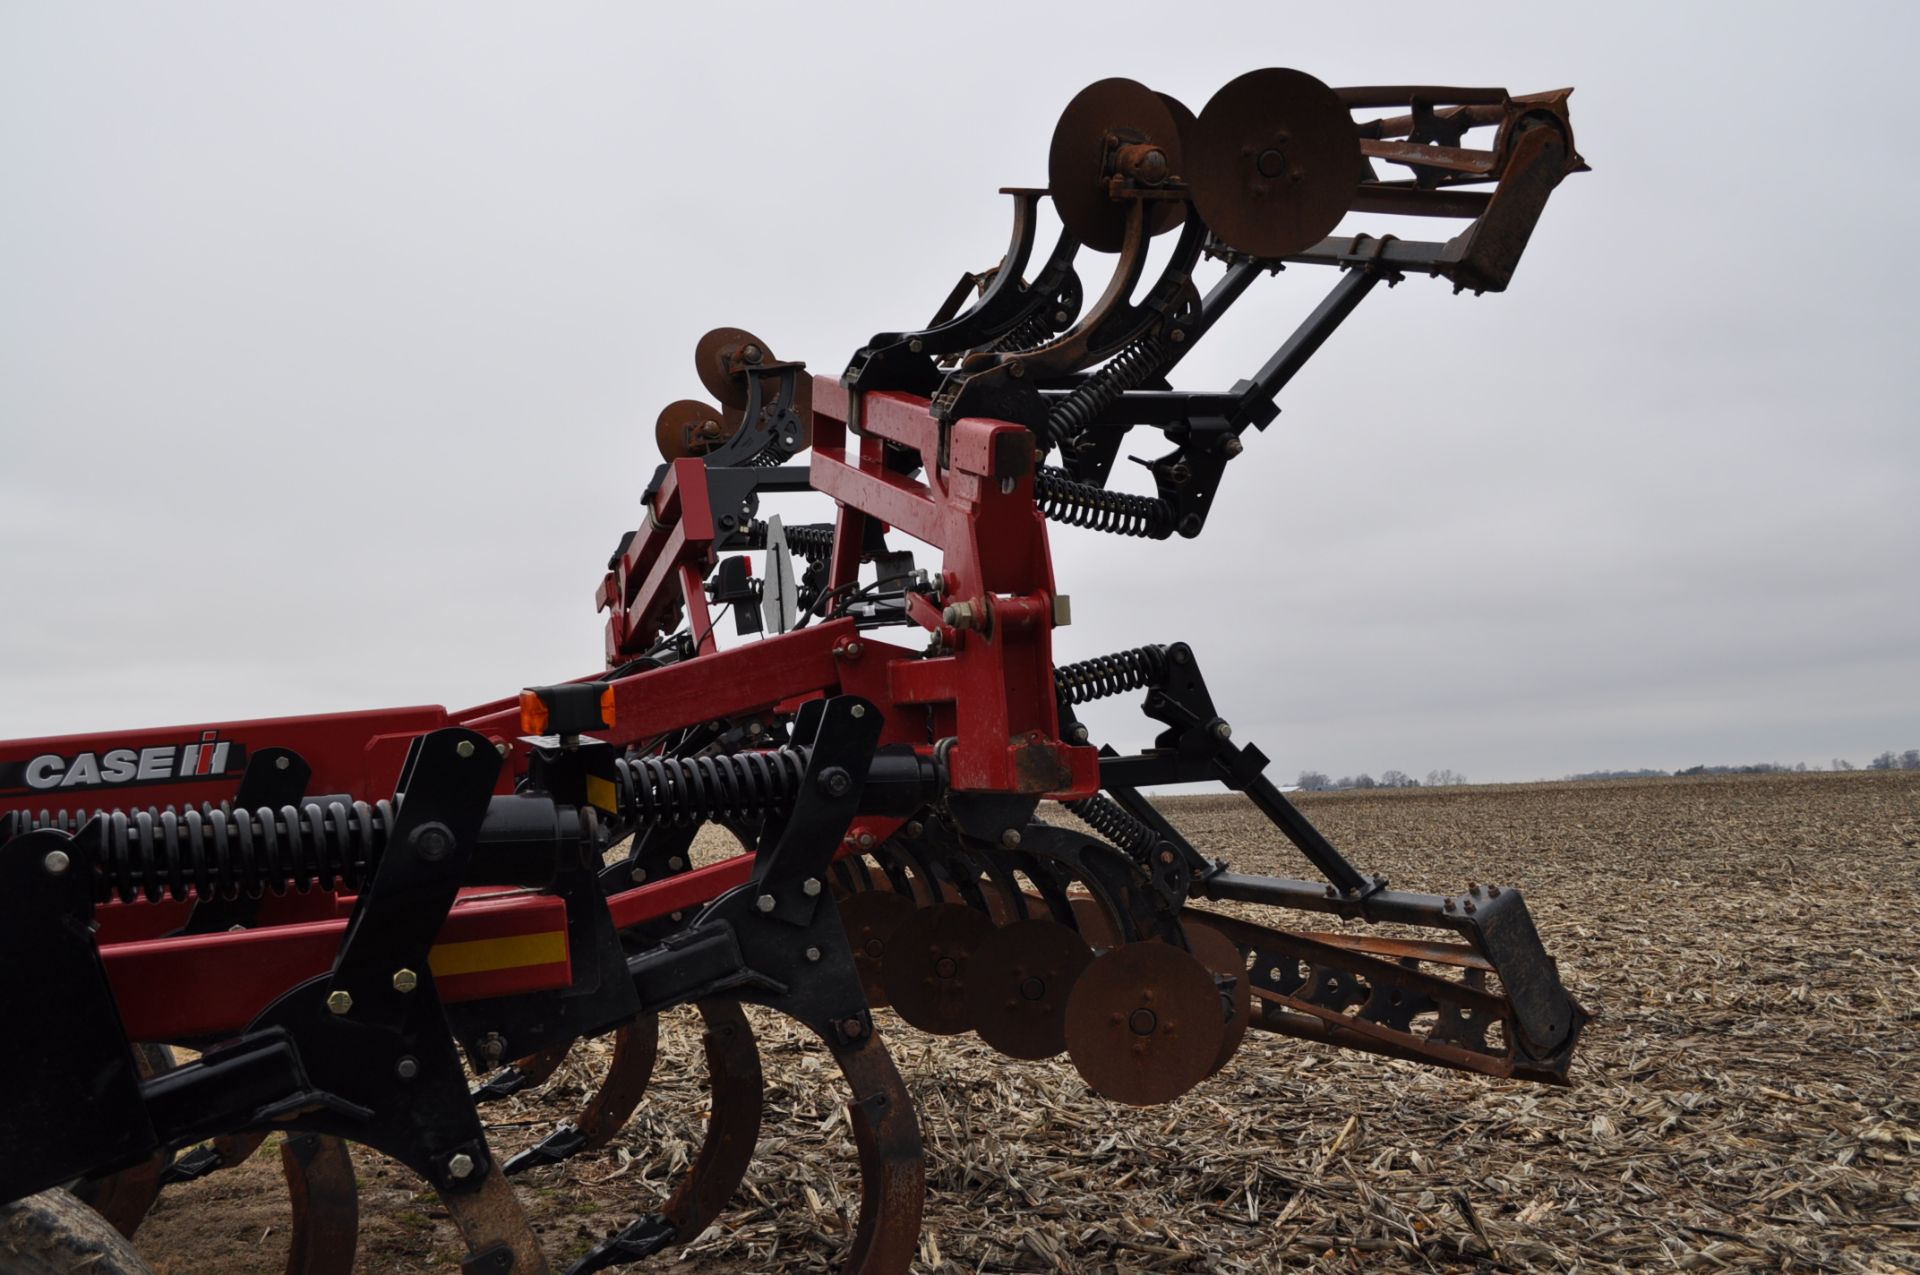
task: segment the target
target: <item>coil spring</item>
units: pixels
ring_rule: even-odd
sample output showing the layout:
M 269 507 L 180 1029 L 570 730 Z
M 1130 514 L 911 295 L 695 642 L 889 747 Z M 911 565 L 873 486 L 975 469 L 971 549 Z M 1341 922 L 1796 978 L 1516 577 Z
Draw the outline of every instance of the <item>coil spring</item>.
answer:
M 680 758 L 658 757 L 624 758 L 615 761 L 621 814 L 642 825 L 683 825 L 700 821 L 751 817 L 790 808 L 797 794 L 811 755 L 810 747 L 796 746 L 765 751 Z
M 833 547 L 834 527 L 831 523 L 789 525 L 783 528 L 791 552 L 811 562 L 830 559 Z M 766 548 L 768 525 L 761 520 L 754 520 L 748 526 L 748 548 Z
M 1069 525 L 1117 534 L 1160 540 L 1170 537 L 1174 530 L 1174 513 L 1163 499 L 1113 491 L 1074 479 L 1061 469 L 1043 466 L 1036 472 L 1034 490 L 1037 504 L 1046 518 Z
M 1155 831 L 1105 795 L 1097 793 L 1087 798 L 1063 803 L 1067 809 L 1111 843 L 1126 851 L 1137 860 L 1145 861 L 1159 843 L 1159 836 Z
M 1167 647 L 1159 645 L 1148 645 L 1058 667 L 1054 671 L 1057 696 L 1063 705 L 1072 706 L 1129 692 L 1164 685 L 1169 666 Z
M 72 835 L 96 817 L 113 812 L 110 808 L 29 811 L 23 810 L 7 812 L 0 816 L 0 845 L 34 831 L 53 830 Z M 191 808 L 204 817 L 217 810 L 231 811 L 231 803 L 201 803 Z M 156 818 L 162 813 L 163 807 L 150 807 L 148 812 Z
M 89 864 L 96 903 L 248 897 L 311 890 L 357 892 L 372 878 L 394 819 L 391 804 L 333 802 L 234 811 L 223 807 L 91 812 L 72 828 L 73 813 L 62 811 L 36 826 L 71 830 L 78 857 Z
M 996 353 L 1015 353 L 1034 349 L 1054 339 L 1055 331 L 1040 314 L 1035 314 L 984 347 L 985 352 Z
M 1166 348 L 1157 335 L 1149 334 L 1137 339 L 1112 358 L 1099 370 L 1053 406 L 1047 420 L 1048 445 L 1063 446 L 1127 391 L 1138 387 L 1155 375 L 1164 364 Z

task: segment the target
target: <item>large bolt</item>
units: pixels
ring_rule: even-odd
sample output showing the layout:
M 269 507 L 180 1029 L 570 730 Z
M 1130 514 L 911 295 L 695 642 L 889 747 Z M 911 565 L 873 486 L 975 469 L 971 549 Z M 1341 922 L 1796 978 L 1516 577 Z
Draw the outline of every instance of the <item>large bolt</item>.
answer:
M 353 998 L 346 990 L 333 991 L 328 995 L 325 1002 L 329 1011 L 336 1015 L 344 1015 L 350 1012 L 353 1005 Z
M 867 710 L 863 704 L 856 704 L 850 707 L 850 715 L 857 720 L 865 717 Z
M 290 768 L 291 760 L 289 757 L 283 755 L 276 758 L 274 763 L 276 769 L 284 771 Z
M 1086 744 L 1091 736 L 1089 730 L 1085 723 L 1076 723 L 1071 727 L 1070 737 L 1075 743 Z
M 1218 721 L 1212 730 L 1216 738 L 1223 741 L 1229 740 L 1233 733 L 1230 723 L 1223 721 Z
M 804 951 L 805 959 L 810 962 L 818 962 L 822 957 L 821 950 L 817 947 L 809 947 Z
M 428 822 L 413 830 L 409 838 L 409 843 L 416 854 L 422 859 L 429 862 L 437 862 L 446 858 L 453 848 L 453 837 L 450 829 L 438 822 Z
M 1021 844 L 1022 838 L 1019 830 L 1012 828 L 1007 828 L 1000 834 L 999 843 L 1005 848 L 1012 849 L 1017 847 Z
M 471 758 L 475 753 L 475 747 L 471 740 L 460 740 L 456 745 L 456 755 L 463 759 Z
M 855 838 L 855 844 L 862 850 L 871 849 L 876 843 L 876 836 L 870 831 L 862 830 Z
M 43 860 L 43 867 L 49 875 L 58 876 L 64 874 L 69 868 L 71 861 L 70 857 L 66 852 L 56 849 L 48 853 Z
M 844 797 L 853 785 L 849 772 L 840 767 L 826 767 L 818 774 L 817 783 L 823 793 L 832 798 Z
M 947 606 L 943 612 L 943 622 L 956 629 L 969 630 L 975 626 L 975 608 L 971 602 L 961 602 Z
M 447 1163 L 447 1171 L 450 1176 L 458 1180 L 464 1180 L 472 1175 L 476 1167 L 472 1157 L 465 1153 L 457 1153 L 450 1157 Z
M 774 896 L 770 894 L 762 894 L 756 900 L 756 908 L 763 913 L 770 913 L 775 909 L 777 902 Z
M 489 1032 L 483 1036 L 479 1042 L 483 1056 L 487 1058 L 490 1062 L 497 1063 L 505 1057 L 507 1041 L 499 1032 Z
M 417 1059 L 410 1055 L 401 1057 L 395 1064 L 395 1073 L 401 1080 L 411 1080 L 417 1077 L 420 1069 Z
M 409 968 L 403 968 L 396 971 L 392 977 L 392 985 L 395 991 L 404 994 L 413 992 L 418 987 L 419 979 L 417 973 Z
M 816 897 L 821 893 L 822 885 L 818 878 L 806 878 L 802 884 L 802 893 L 809 897 Z
M 1219 445 L 1220 451 L 1227 456 L 1232 457 L 1242 454 L 1244 450 L 1244 443 L 1237 435 L 1225 435 Z

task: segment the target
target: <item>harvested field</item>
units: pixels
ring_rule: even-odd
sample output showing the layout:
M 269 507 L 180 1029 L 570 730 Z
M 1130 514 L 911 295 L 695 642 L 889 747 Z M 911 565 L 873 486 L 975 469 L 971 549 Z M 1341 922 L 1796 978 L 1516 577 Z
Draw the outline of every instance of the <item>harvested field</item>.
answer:
M 1012 1064 L 969 1037 L 933 1040 L 881 1013 L 889 1044 L 918 1102 L 929 1155 L 929 1198 L 921 1268 L 929 1272 L 1397 1270 L 1920 1270 L 1920 939 L 1914 875 L 1920 864 L 1920 775 L 1898 772 L 1526 785 L 1302 795 L 1299 804 L 1361 866 L 1411 888 L 1458 889 L 1469 879 L 1521 885 L 1574 993 L 1597 1013 L 1567 1091 L 1473 1078 L 1252 1033 L 1228 1070 L 1170 1107 L 1140 1111 L 1091 1097 L 1068 1063 Z M 821 1051 L 767 1015 L 756 1015 L 771 1093 L 754 1172 L 723 1223 L 659 1264 L 718 1273 L 828 1270 L 858 1197 L 840 1091 Z M 689 1013 L 667 1023 L 654 1090 L 626 1134 L 608 1151 L 519 1180 L 552 1256 L 568 1257 L 654 1202 L 699 1141 L 703 1073 Z M 161 1275 L 279 1271 L 287 1220 L 271 1142 L 247 1167 L 168 1192 L 138 1238 Z M 435 1197 L 407 1173 L 358 1150 L 365 1190 L 361 1271 L 453 1270 L 459 1245 Z M 1296 856 L 1237 798 L 1189 798 L 1167 808 L 1196 844 L 1246 870 L 1301 875 Z M 515 1151 L 572 1113 L 591 1084 L 589 1046 L 533 1099 L 494 1109 L 497 1147 Z

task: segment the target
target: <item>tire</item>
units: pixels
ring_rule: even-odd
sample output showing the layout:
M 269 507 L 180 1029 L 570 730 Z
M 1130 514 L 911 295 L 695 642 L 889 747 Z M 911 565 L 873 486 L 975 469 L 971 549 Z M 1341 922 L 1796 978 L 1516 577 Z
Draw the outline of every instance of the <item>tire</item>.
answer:
M 65 1190 L 52 1190 L 0 1207 L 0 1275 L 154 1275 L 131 1244 L 100 1216 Z

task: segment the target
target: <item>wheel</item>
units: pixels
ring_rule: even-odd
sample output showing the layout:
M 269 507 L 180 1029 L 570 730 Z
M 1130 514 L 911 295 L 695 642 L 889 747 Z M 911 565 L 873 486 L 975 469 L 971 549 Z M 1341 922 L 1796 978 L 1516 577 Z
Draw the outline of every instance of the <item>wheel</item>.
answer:
M 56 1189 L 0 1207 L 0 1275 L 154 1275 L 135 1249 L 106 1220 L 67 1191 Z

